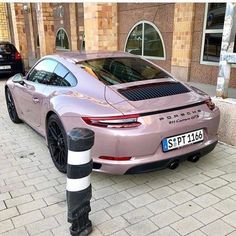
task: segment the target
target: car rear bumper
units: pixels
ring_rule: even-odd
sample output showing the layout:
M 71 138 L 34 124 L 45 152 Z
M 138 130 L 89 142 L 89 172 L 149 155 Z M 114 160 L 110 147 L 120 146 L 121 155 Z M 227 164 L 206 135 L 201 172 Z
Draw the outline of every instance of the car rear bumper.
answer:
M 211 151 L 217 143 L 218 137 L 217 133 L 220 117 L 218 108 L 206 118 L 204 117 L 195 122 L 184 122 L 172 127 L 171 129 L 165 124 L 161 127 L 150 129 L 150 134 L 141 133 L 141 135 L 134 135 L 131 137 L 128 135 L 110 137 L 111 141 L 105 138 L 103 139 L 104 147 L 101 147 L 102 143 L 100 141 L 99 144 L 100 148 L 94 148 L 93 155 L 95 164 L 94 168 L 96 171 L 116 174 L 139 173 L 167 167 L 175 158 L 179 161 L 184 160 L 194 154 L 202 156 L 209 151 Z M 163 138 L 164 138 L 188 132 L 200 129 L 204 129 L 204 140 L 201 142 L 193 144 L 177 149 L 166 152 L 163 152 L 162 143 Z M 131 159 L 127 161 L 115 161 L 100 159 L 99 156 L 106 156 L 103 153 L 109 154 L 107 156 L 112 156 L 131 157 Z M 113 146 L 113 151 L 105 152 Z M 153 132 L 159 128 L 160 131 L 157 133 Z M 157 148 L 153 148 L 154 145 Z
M 179 161 L 183 160 L 194 154 L 202 156 L 213 149 L 218 140 L 217 133 L 220 117 L 220 113 L 218 108 L 215 108 L 214 111 L 210 111 L 206 105 L 201 105 L 201 106 L 185 109 L 176 112 L 189 114 L 190 118 L 185 121 L 172 123 L 166 118 L 171 114 L 173 118 L 173 113 L 168 113 L 164 114 L 141 117 L 142 126 L 134 129 L 107 129 L 86 125 L 86 128 L 94 129 L 95 135 L 95 144 L 92 150 L 92 155 L 94 163 L 94 170 L 100 172 L 116 174 L 139 173 L 167 167 L 176 157 Z M 162 147 L 162 141 L 164 138 L 189 132 L 203 128 L 204 132 L 204 140 L 201 142 L 193 144 L 176 149 L 167 152 L 163 152 Z M 85 126 L 78 117 L 70 117 L 70 122 L 68 122 L 68 117 L 62 117 L 63 124 L 70 124 L 65 127 L 66 131 L 71 130 L 76 123 L 80 128 Z M 130 157 L 130 160 L 113 160 L 101 159 L 100 156 L 117 157 Z M 196 120 L 193 111 L 200 110 Z M 164 116 L 164 120 L 159 119 Z
M 25 72 L 24 65 L 22 61 L 17 61 L 15 62 L 0 62 L 0 66 L 11 66 L 11 69 L 0 69 L 0 75 L 11 74 L 11 75 L 15 74 L 20 73 L 24 74 Z
M 128 161 L 107 161 L 103 160 L 98 162 L 95 162 L 100 159 L 94 158 L 94 168 L 93 166 L 94 171 L 106 173 L 119 174 L 117 175 L 124 174 L 134 174 L 148 172 L 165 168 L 169 167 L 170 163 L 174 161 L 181 162 L 196 155 L 200 158 L 210 152 L 214 149 L 218 141 L 217 137 L 213 138 L 213 139 L 203 142 L 187 146 L 178 150 L 169 151 L 168 153 L 149 155 L 151 156 L 145 156 L 141 158 L 134 158 Z
M 196 156 L 200 158 L 204 156 L 210 152 L 214 149 L 218 142 L 219 141 L 216 141 L 201 149 L 175 157 L 169 158 L 165 160 L 158 161 L 146 164 L 139 165 L 132 167 L 125 172 L 125 174 L 134 174 L 143 173 L 151 171 L 163 169 L 169 167 L 171 163 L 176 162 L 181 162 L 193 157 Z

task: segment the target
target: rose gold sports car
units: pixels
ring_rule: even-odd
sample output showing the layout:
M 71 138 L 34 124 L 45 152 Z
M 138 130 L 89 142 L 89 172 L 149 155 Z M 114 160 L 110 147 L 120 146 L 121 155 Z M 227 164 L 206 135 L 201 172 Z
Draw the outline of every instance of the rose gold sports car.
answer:
M 97 171 L 118 174 L 124 174 L 139 173 L 167 167 L 173 169 L 177 167 L 180 162 L 187 159 L 195 163 L 202 156 L 212 151 L 217 143 L 217 133 L 220 116 L 219 110 L 211 100 L 209 96 L 196 88 L 190 87 L 175 79 L 167 72 L 149 61 L 137 56 L 122 52 L 99 52 L 89 53 L 70 52 L 57 55 L 47 56 L 38 61 L 25 77 L 20 74 L 15 75 L 7 81 L 5 89 L 7 107 L 12 121 L 16 123 L 23 121 L 45 137 L 53 162 L 59 171 L 66 172 L 67 158 L 67 132 L 76 127 L 83 127 L 91 129 L 95 132 L 95 144 L 92 150 L 93 168 Z

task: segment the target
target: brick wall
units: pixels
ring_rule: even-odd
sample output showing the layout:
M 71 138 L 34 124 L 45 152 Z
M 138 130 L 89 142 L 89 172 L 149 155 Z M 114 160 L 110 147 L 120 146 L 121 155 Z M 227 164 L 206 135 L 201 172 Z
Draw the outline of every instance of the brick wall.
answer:
M 216 85 L 219 69 L 218 65 L 212 65 L 200 64 L 202 41 L 204 23 L 205 5 L 207 4 L 201 3 L 195 3 L 195 11 L 194 24 L 192 42 L 192 54 L 191 58 L 190 77 L 190 81 Z M 231 69 L 231 75 L 229 83 L 230 88 L 231 87 L 236 88 L 236 68 Z
M 172 55 L 171 66 L 171 72 L 178 78 L 185 81 L 189 80 L 190 66 L 191 61 L 192 45 L 192 36 L 194 19 L 195 11 L 195 3 L 176 3 L 175 6 L 174 20 L 173 43 Z
M 71 38 L 70 36 L 71 46 L 71 50 L 78 50 L 78 40 L 77 29 L 78 25 L 77 27 L 76 11 L 77 11 L 76 7 L 76 3 L 69 3 L 69 7 L 70 21 L 70 32 Z
M 78 42 L 78 49 L 81 50 L 83 49 L 84 30 L 84 10 L 83 3 L 77 3 L 77 26 Z
M 74 22 L 74 27 L 71 28 L 71 24 L 70 22 L 72 18 L 74 18 L 73 6 L 72 8 L 70 7 L 74 5 L 74 3 L 54 3 L 53 6 L 53 13 L 54 27 L 55 39 L 53 40 L 56 40 L 56 36 L 59 29 L 62 28 L 66 31 L 68 37 L 70 50 L 71 48 L 72 50 L 72 34 L 70 33 L 76 32 L 76 22 Z M 61 50 L 62 49 L 58 50 L 61 51 Z M 74 42 L 73 45 L 74 47 Z
M 171 3 L 164 4 L 162 3 L 118 3 L 118 50 L 124 51 L 125 45 L 126 40 L 130 31 L 135 24 L 143 20 L 151 22 L 158 28 L 163 38 L 166 54 L 166 60 L 152 60 L 153 62 L 169 71 L 170 71 L 171 67 L 172 45 L 173 30 L 174 8 L 175 4 Z
M 189 67 L 191 60 L 192 38 L 193 21 L 194 13 L 194 4 L 190 3 L 177 3 L 176 5 L 175 3 L 174 25 L 173 42 L 174 46 L 172 52 L 172 65 Z
M 8 24 L 7 13 L 6 7 L 6 3 L 0 3 L 0 41 L 10 41 L 10 37 Z
M 20 51 L 21 55 L 22 56 L 25 63 L 25 66 L 28 67 L 28 46 L 25 27 L 25 18 L 23 8 L 23 3 L 10 3 L 11 12 L 12 16 L 13 32 L 15 44 L 16 48 Z
M 37 20 L 38 18 L 38 29 L 40 45 L 40 53 L 41 57 L 45 55 L 54 53 L 55 51 L 55 41 L 54 24 L 53 7 L 52 3 L 37 3 L 38 5 Z
M 99 3 L 84 3 L 84 17 L 85 39 L 85 47 L 87 51 L 96 50 L 117 50 L 117 4 L 115 3 L 97 4 Z
M 205 7 L 205 3 L 109 3 L 76 3 L 68 4 L 65 16 L 62 24 L 56 22 L 53 12 L 53 3 L 33 3 L 36 5 L 37 15 L 31 25 L 38 29 L 40 44 L 40 54 L 41 56 L 55 52 L 55 44 L 56 30 L 60 25 L 66 28 L 71 44 L 71 49 L 75 50 L 80 48 L 83 34 L 85 32 L 85 40 L 86 50 L 124 50 L 125 42 L 132 27 L 138 22 L 145 20 L 153 23 L 159 30 L 163 38 L 165 46 L 166 56 L 166 60 L 153 60 L 153 62 L 173 73 L 178 79 L 212 84 L 216 84 L 217 75 L 219 69 L 217 65 L 208 65 L 200 64 L 204 15 Z M 17 48 L 21 53 L 27 66 L 28 59 L 32 53 L 28 52 L 31 47 L 36 40 L 32 40 L 31 45 L 27 33 L 26 21 L 31 13 L 24 13 L 23 8 L 24 3 L 10 3 L 11 14 L 12 20 L 14 41 Z M 6 9 L 6 3 L 0 3 L 0 40 L 9 40 L 10 36 L 8 28 Z M 236 87 L 236 70 L 234 67 L 231 71 L 230 87 Z M 37 32 L 34 34 L 36 39 Z

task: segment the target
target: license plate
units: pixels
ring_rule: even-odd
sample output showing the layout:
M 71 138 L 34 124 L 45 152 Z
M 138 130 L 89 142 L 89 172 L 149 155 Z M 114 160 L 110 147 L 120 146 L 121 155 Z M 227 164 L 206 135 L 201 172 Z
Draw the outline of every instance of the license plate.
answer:
M 11 66 L 9 65 L 5 65 L 7 66 L 0 66 L 0 70 L 4 70 L 11 69 Z
M 205 140 L 204 139 L 203 129 L 199 129 L 201 130 L 198 130 L 183 134 L 163 139 L 162 144 L 163 151 L 166 152 L 175 149 L 192 144 Z

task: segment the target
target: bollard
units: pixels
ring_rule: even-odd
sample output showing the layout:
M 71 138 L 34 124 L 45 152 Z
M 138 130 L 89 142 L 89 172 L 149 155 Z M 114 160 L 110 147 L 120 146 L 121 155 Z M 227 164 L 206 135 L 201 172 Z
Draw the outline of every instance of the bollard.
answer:
M 94 143 L 94 133 L 92 130 L 81 128 L 75 128 L 68 133 L 68 150 L 67 173 L 67 184 L 66 191 L 68 211 L 68 222 L 72 224 L 70 230 L 71 235 L 76 236 L 85 236 L 92 232 L 92 224 L 89 218 L 89 212 L 91 211 L 90 202 L 92 195 L 92 191 L 90 179 L 90 175 L 92 171 L 91 149 Z

